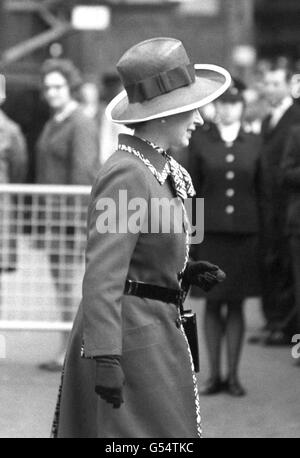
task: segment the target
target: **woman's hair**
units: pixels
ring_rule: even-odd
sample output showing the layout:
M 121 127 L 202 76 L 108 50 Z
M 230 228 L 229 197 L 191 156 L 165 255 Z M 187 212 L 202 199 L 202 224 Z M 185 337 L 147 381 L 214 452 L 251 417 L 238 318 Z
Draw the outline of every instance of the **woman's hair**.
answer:
M 79 90 L 82 84 L 82 80 L 81 75 L 79 71 L 75 66 L 72 61 L 68 59 L 56 58 L 46 59 L 41 68 L 41 77 L 43 82 L 46 75 L 50 73 L 56 72 L 61 74 L 66 80 L 72 94 L 73 96 Z

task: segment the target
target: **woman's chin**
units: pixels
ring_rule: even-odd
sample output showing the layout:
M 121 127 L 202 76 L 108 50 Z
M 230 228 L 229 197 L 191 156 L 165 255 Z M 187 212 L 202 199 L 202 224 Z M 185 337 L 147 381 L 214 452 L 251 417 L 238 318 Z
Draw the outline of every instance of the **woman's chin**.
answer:
M 188 147 L 190 142 L 191 137 L 189 136 L 184 138 L 183 137 L 181 144 L 182 142 L 181 147 Z

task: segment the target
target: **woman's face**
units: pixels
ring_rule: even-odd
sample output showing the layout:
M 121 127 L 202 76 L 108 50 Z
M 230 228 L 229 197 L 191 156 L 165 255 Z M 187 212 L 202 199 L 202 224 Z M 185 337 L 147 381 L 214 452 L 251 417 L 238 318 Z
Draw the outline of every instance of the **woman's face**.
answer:
M 217 101 L 216 104 L 216 118 L 220 123 L 224 125 L 228 125 L 232 124 L 241 120 L 244 106 L 242 101 L 229 102 L 225 102 Z
M 61 73 L 57 72 L 52 72 L 45 75 L 43 82 L 43 86 L 44 96 L 51 109 L 55 111 L 59 111 L 63 109 L 72 99 L 70 89 L 67 81 L 65 77 Z
M 170 146 L 175 148 L 186 147 L 188 146 L 193 132 L 196 128 L 196 124 L 203 124 L 201 116 L 198 109 L 191 111 L 187 112 L 178 114 L 165 118 L 165 128 L 167 131 L 168 138 L 170 139 Z

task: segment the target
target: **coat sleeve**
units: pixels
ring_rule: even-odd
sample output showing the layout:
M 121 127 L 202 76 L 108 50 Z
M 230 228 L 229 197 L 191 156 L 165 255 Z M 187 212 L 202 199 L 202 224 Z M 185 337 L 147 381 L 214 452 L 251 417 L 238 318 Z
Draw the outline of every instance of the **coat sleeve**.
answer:
M 282 177 L 282 184 L 287 187 L 295 189 L 300 189 L 300 140 L 299 127 L 298 125 L 297 130 L 292 128 L 289 139 L 286 146 L 281 165 Z
M 114 229 L 114 224 L 122 220 L 122 224 L 127 223 L 130 216 L 130 211 L 126 216 L 125 205 L 120 205 L 121 201 L 119 191 L 127 195 L 127 202 L 134 198 L 148 199 L 147 181 L 142 170 L 125 161 L 126 162 L 102 169 L 94 187 L 92 194 L 88 222 L 88 238 L 86 254 L 86 269 L 83 284 L 83 333 L 84 357 L 94 357 L 104 355 L 122 355 L 122 297 L 130 263 L 140 233 L 131 233 L 127 230 L 119 230 L 118 225 Z M 99 210 L 103 204 L 112 209 L 110 216 L 111 230 L 104 232 L 101 224 L 103 212 Z
M 81 185 L 91 185 L 95 179 L 100 167 L 99 156 L 99 141 L 96 124 L 94 120 L 90 119 L 82 114 L 76 121 L 72 135 L 72 143 L 71 152 L 72 150 L 70 169 L 70 183 Z
M 15 126 L 12 130 L 11 137 L 11 146 L 9 154 L 10 168 L 10 181 L 13 183 L 19 183 L 25 181 L 26 176 L 27 172 L 28 159 L 27 152 L 27 147 L 25 139 L 19 127 Z

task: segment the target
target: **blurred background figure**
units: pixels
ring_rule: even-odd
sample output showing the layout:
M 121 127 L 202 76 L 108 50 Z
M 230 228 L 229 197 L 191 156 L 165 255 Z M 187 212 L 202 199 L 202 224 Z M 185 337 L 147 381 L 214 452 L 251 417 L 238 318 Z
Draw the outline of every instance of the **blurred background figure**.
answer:
M 82 84 L 80 92 L 80 100 L 83 113 L 88 117 L 96 120 L 99 115 L 99 90 L 97 84 L 93 82 L 86 82 Z
M 27 170 L 27 150 L 25 138 L 19 126 L 0 109 L 0 183 L 20 183 L 25 179 Z M 0 106 L 4 102 L 5 98 L 0 95 Z
M 0 109 L 0 184 L 16 183 L 20 183 L 24 181 L 26 176 L 28 163 L 26 142 L 20 127 L 13 121 Z M 13 271 L 16 269 L 17 257 L 17 248 L 16 231 L 15 226 L 11 222 L 16 221 L 17 215 L 13 198 L 5 194 L 0 194 L 0 273 Z M 0 107 L 5 99 L 5 87 L 4 78 L 0 75 L 1 82 L 0 93 Z
M 251 132 L 255 134 L 260 134 L 261 132 L 263 119 L 264 119 L 268 112 L 268 105 L 265 99 L 261 90 L 257 86 L 253 85 L 244 91 L 245 105 L 245 110 L 243 118 L 243 124 L 244 128 L 247 132 Z
M 77 100 L 81 84 L 81 78 L 77 69 L 71 61 L 63 59 L 50 59 L 45 62 L 42 68 L 42 83 L 44 96 L 52 111 L 52 116 L 45 126 L 37 144 L 37 183 L 45 184 L 80 185 L 92 185 L 99 168 L 99 148 L 96 122 L 84 113 Z M 59 299 L 61 303 L 63 321 L 69 321 L 73 318 L 71 293 L 74 262 L 82 257 L 84 246 L 76 246 L 76 240 L 81 238 L 77 232 L 83 230 L 76 223 L 75 201 L 69 197 L 66 203 L 67 208 L 63 210 L 58 207 L 52 216 L 53 223 L 51 229 L 54 239 L 52 243 L 50 258 L 52 275 L 54 279 Z M 64 334 L 61 351 L 54 360 L 41 365 L 41 369 L 54 370 L 61 370 L 63 362 L 68 335 Z
M 105 115 L 105 111 L 106 107 L 110 101 L 124 89 L 119 76 L 115 73 L 107 73 L 103 75 L 101 82 L 101 90 L 100 99 L 101 103 L 99 115 L 99 132 L 100 164 L 103 165 L 113 152 L 117 149 L 118 143 L 118 136 L 122 133 L 133 133 L 130 129 L 122 125 L 115 124 L 108 120 Z
M 269 106 L 269 114 L 264 120 L 262 126 L 261 174 L 261 189 L 263 190 L 261 198 L 262 215 L 261 260 L 261 275 L 264 280 L 262 293 L 263 309 L 266 325 L 260 334 L 250 337 L 250 343 L 261 342 L 267 345 L 289 345 L 291 336 L 294 332 L 295 321 L 293 311 L 294 303 L 291 258 L 289 252 L 288 240 L 285 233 L 287 196 L 281 185 L 281 171 L 280 166 L 286 144 L 288 140 L 291 126 L 300 122 L 300 107 L 294 103 L 291 93 L 291 73 L 284 59 L 284 65 L 271 67 L 265 71 L 264 80 L 264 93 Z
M 201 108 L 201 113 L 202 119 L 206 122 L 213 122 L 215 121 L 216 113 L 215 105 L 212 101 L 212 103 L 210 103 Z
M 269 112 L 269 104 L 264 93 L 264 78 L 265 72 L 269 70 L 271 64 L 269 60 L 265 59 L 259 59 L 254 66 L 249 79 L 247 87 L 244 92 L 245 104 L 245 109 L 243 117 L 243 125 L 246 131 L 260 134 L 262 126 L 262 122 Z
M 300 73 L 294 73 L 291 79 L 291 90 L 292 96 L 299 104 L 300 100 Z M 298 71 L 300 71 L 300 64 L 299 62 L 299 67 Z
M 289 237 L 290 251 L 293 265 L 294 283 L 295 306 L 296 320 L 295 319 L 296 325 L 295 333 L 300 334 L 300 124 L 292 128 L 283 158 L 281 166 L 282 168 L 282 180 L 283 186 L 286 190 L 288 195 L 287 218 L 287 233 Z M 296 363 L 300 368 L 300 359 L 299 358 Z
M 203 243 L 193 246 L 193 257 L 197 259 L 208 259 L 221 267 L 227 274 L 226 280 L 212 291 L 206 294 L 205 333 L 209 361 L 210 377 L 202 393 L 208 395 L 217 393 L 224 390 L 235 396 L 245 395 L 245 390 L 239 381 L 238 369 L 244 334 L 244 320 L 242 307 L 244 299 L 249 296 L 259 296 L 260 290 L 257 275 L 258 203 L 256 190 L 258 162 L 260 143 L 259 137 L 251 133 L 246 133 L 241 126 L 245 104 L 240 84 L 232 87 L 216 101 L 216 122 L 207 124 L 197 129 L 192 137 L 190 148 L 191 161 L 189 168 L 198 197 L 205 198 L 205 234 Z M 225 382 L 221 376 L 221 346 L 224 333 L 227 341 L 228 373 Z

